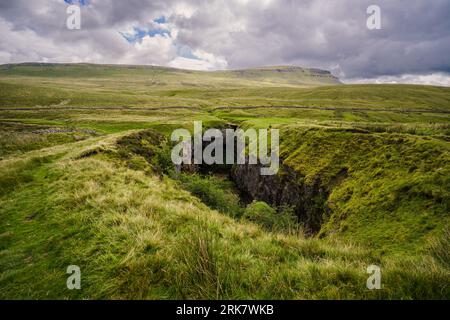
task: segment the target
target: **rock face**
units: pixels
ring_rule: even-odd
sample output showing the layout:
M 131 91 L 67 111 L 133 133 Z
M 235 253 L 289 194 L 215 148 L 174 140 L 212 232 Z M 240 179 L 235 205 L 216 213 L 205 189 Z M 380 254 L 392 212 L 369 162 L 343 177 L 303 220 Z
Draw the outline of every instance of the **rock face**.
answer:
M 246 193 L 253 199 L 263 201 L 275 206 L 281 206 L 286 205 L 293 208 L 300 222 L 304 224 L 308 232 L 313 234 L 319 231 L 324 217 L 329 210 L 326 206 L 326 201 L 328 194 L 324 189 L 320 187 L 320 181 L 316 180 L 311 184 L 306 184 L 301 175 L 285 165 L 281 165 L 278 175 L 268 176 L 264 176 L 260 174 L 261 165 L 246 165 L 235 165 L 231 172 L 231 177 L 241 191 Z
M 280 163 L 280 169 L 276 175 L 268 176 L 261 175 L 262 164 L 250 165 L 246 158 L 246 164 L 238 165 L 209 165 L 183 164 L 175 168 L 177 172 L 196 173 L 225 173 L 229 174 L 230 179 L 234 181 L 237 187 L 241 192 L 241 197 L 247 202 L 254 200 L 263 201 L 273 206 L 287 206 L 292 207 L 300 222 L 304 224 L 306 231 L 311 234 L 317 233 L 320 229 L 324 218 L 329 212 L 326 202 L 329 193 L 322 187 L 319 178 L 311 183 L 305 183 L 304 176 L 284 164 Z M 206 147 L 207 143 L 203 141 L 203 149 Z M 192 148 L 192 155 L 195 153 Z

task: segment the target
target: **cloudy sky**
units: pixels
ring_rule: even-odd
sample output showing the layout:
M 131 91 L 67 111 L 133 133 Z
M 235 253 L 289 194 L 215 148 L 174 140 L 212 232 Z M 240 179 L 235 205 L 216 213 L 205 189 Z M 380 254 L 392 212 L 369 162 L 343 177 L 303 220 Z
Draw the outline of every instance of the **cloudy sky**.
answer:
M 450 0 L 444 0 L 254 0 L 5 0 L 0 0 L 0 64 L 20 62 L 78 62 L 162 65 L 174 67 L 205 70 L 228 69 L 275 65 L 293 65 L 328 69 L 345 81 L 352 82 L 395 82 L 433 84 L 450 86 Z M 66 25 L 68 7 L 71 3 L 81 7 L 81 30 L 69 30 Z M 366 23 L 368 18 L 367 9 L 373 3 L 381 8 L 381 30 L 369 30 Z

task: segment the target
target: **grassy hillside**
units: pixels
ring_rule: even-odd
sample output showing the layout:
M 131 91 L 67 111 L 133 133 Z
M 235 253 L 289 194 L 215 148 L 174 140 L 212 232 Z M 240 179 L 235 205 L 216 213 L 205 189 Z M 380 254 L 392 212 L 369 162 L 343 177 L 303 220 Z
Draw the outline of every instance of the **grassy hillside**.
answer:
M 0 74 L 4 76 L 48 77 L 53 78 L 70 78 L 74 79 L 85 78 L 104 79 L 113 78 L 121 80 L 131 77 L 135 80 L 144 81 L 148 84 L 157 86 L 176 85 L 190 86 L 194 87 L 199 85 L 212 87 L 217 86 L 231 86 L 235 87 L 248 86 L 304 86 L 334 84 L 340 84 L 339 80 L 326 71 L 315 69 L 308 69 L 297 67 L 289 67 L 283 66 L 266 68 L 208 72 L 178 69 L 155 66 L 109 65 L 81 64 L 49 64 L 25 63 L 25 64 L 0 65 Z
M 327 107 L 342 109 L 384 109 L 401 111 L 418 110 L 450 111 L 449 88 L 439 87 L 407 85 L 335 85 L 339 82 L 330 75 L 317 70 L 288 67 L 280 67 L 232 71 L 202 72 L 181 70 L 157 67 L 84 65 L 4 65 L 0 67 L 0 107 L 67 107 L 71 106 L 124 107 L 160 107 L 177 106 L 200 107 L 204 108 L 229 106 L 296 106 Z
M 329 210 L 323 211 L 324 219 L 319 234 L 323 236 L 338 234 L 340 238 L 367 245 L 384 253 L 409 253 L 422 250 L 430 236 L 440 232 L 445 225 L 449 225 L 450 191 L 450 154 L 449 143 L 440 139 L 419 137 L 409 134 L 356 132 L 346 129 L 331 128 L 323 129 L 299 128 L 291 125 L 283 135 L 284 139 L 281 156 L 285 159 L 284 163 L 300 174 L 306 185 L 317 183 L 329 193 L 324 205 Z
M 128 167 L 118 160 L 116 142 L 120 135 L 114 135 L 32 152 L 23 157 L 12 158 L 2 163 L 2 181 L 0 279 L 0 298 L 255 298 L 274 299 L 349 298 L 448 298 L 448 271 L 430 256 L 403 258 L 384 257 L 358 246 L 341 243 L 337 240 L 304 239 L 301 235 L 268 232 L 255 223 L 226 216 L 210 209 L 187 192 L 182 190 L 174 180 L 144 172 L 142 167 Z M 371 291 L 365 288 L 366 277 L 365 268 L 373 262 L 383 267 L 383 290 Z M 68 291 L 65 286 L 65 267 L 74 263 L 81 267 L 83 279 L 81 291 Z M 96 155 L 89 150 L 104 150 Z
M 25 64 L 0 66 L 0 298 L 129 298 L 144 299 L 167 298 L 220 298 L 315 299 L 322 298 L 407 299 L 450 298 L 450 267 L 449 194 L 450 88 L 406 85 L 343 85 L 320 70 L 280 67 L 206 73 L 157 67 Z M 175 174 L 169 158 L 170 147 L 166 138 L 177 127 L 192 129 L 193 121 L 203 120 L 205 127 L 223 127 L 232 123 L 244 128 L 280 128 L 282 164 L 296 172 L 296 184 L 319 191 L 314 199 L 320 227 L 317 233 L 310 235 L 288 208 L 245 199 L 225 175 Z M 66 267 L 71 264 L 80 265 L 82 273 L 82 290 L 69 291 L 66 287 Z M 373 263 L 382 267 L 382 290 L 366 289 L 366 267 Z

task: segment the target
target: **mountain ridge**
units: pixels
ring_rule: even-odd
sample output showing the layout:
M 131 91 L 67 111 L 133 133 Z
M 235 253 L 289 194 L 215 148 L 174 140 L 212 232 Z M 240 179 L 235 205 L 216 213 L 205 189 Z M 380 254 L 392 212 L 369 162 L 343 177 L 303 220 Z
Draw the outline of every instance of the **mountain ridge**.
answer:
M 301 86 L 308 85 L 337 85 L 343 83 L 329 71 L 315 68 L 307 68 L 296 66 L 268 66 L 252 68 L 221 70 L 202 71 L 176 68 L 163 66 L 141 65 L 113 64 L 71 63 L 53 63 L 26 62 L 14 64 L 4 64 L 0 65 L 0 75 L 17 75 L 46 77 L 70 75 L 76 77 L 95 77 L 117 75 L 133 75 L 153 76 L 155 72 L 159 73 L 158 76 L 165 76 L 174 75 L 186 77 L 185 81 L 190 81 L 193 75 L 203 82 L 234 79 L 246 81 L 280 85 L 297 85 Z

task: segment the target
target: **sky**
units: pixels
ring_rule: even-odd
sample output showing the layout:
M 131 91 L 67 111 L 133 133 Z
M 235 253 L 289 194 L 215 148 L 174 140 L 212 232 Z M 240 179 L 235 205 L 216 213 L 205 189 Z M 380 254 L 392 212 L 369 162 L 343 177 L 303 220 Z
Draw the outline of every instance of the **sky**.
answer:
M 76 62 L 127 64 L 143 64 L 202 70 L 234 69 L 264 66 L 291 65 L 329 70 L 345 82 L 354 83 L 415 83 L 450 86 L 450 0 L 444 0 L 254 0 L 29 0 L 0 0 L 0 64 L 26 62 Z M 72 30 L 67 27 L 68 9 L 72 4 L 80 7 L 81 28 Z M 367 8 L 372 4 L 379 5 L 381 29 L 369 29 Z

